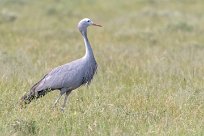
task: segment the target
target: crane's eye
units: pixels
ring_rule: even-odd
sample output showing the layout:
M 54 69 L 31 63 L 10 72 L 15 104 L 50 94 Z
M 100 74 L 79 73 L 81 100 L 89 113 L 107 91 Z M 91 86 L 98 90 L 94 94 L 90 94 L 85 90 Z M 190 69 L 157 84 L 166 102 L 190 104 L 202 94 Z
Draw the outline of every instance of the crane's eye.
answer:
M 90 22 L 90 20 L 86 21 L 89 22 Z

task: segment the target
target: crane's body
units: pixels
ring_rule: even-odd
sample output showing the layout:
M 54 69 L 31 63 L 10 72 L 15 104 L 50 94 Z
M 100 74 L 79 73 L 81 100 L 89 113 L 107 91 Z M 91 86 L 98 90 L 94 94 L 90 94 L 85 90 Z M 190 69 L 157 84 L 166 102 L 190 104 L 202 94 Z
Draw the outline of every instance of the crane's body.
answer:
M 97 65 L 91 46 L 87 37 L 87 27 L 90 25 L 100 26 L 93 23 L 90 19 L 86 18 L 79 22 L 78 27 L 81 33 L 85 43 L 86 52 L 84 56 L 81 58 L 66 64 L 60 66 L 55 68 L 52 70 L 47 74 L 38 82 L 32 87 L 28 93 L 21 98 L 22 102 L 26 104 L 30 103 L 33 99 L 38 98 L 45 95 L 48 92 L 54 90 L 60 90 L 60 95 L 58 99 L 56 100 L 55 105 L 63 94 L 66 94 L 65 97 L 64 103 L 62 107 L 62 109 L 64 109 L 67 99 L 67 98 L 71 91 L 85 84 L 89 85 L 97 69 Z

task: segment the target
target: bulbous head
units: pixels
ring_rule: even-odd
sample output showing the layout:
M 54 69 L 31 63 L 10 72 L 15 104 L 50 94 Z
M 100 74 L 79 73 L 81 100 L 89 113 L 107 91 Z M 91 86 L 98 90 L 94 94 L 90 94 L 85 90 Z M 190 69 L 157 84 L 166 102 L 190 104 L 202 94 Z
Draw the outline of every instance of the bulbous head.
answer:
M 81 32 L 86 31 L 88 26 L 90 26 L 90 25 L 102 27 L 101 25 L 95 24 L 92 20 L 88 18 L 85 18 L 81 20 L 78 24 L 78 28 L 80 31 Z

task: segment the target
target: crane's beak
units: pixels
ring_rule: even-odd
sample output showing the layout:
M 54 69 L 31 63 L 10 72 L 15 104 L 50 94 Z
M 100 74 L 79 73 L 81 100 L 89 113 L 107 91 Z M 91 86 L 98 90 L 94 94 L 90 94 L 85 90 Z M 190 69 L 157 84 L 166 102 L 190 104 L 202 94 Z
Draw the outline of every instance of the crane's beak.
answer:
M 101 25 L 93 23 L 92 25 L 94 26 L 103 27 Z

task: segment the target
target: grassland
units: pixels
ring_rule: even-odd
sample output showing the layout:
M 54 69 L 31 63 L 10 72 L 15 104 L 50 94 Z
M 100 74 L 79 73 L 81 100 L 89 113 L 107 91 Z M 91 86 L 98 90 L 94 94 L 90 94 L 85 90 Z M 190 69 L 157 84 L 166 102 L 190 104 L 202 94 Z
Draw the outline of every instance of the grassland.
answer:
M 0 0 L 0 120 L 0 135 L 40 135 L 45 136 L 56 135 L 109 135 L 113 136 L 118 135 L 190 135 L 204 135 L 204 16 L 203 12 L 204 6 L 204 2 L 200 0 L 132 0 L 126 1 L 118 0 L 108 1 L 78 0 L 74 1 L 62 0 Z M 97 75 L 89 88 L 82 87 L 77 90 L 73 91 L 69 98 L 69 103 L 65 112 L 61 113 L 59 109 L 60 105 L 54 111 L 50 108 L 58 95 L 58 91 L 51 92 L 43 98 L 33 102 L 26 109 L 19 109 L 18 102 L 19 98 L 36 82 L 47 72 L 54 67 L 66 63 L 83 55 L 85 51 L 82 38 L 76 27 L 77 22 L 84 17 L 92 18 L 96 22 L 104 26 L 103 28 L 89 28 L 89 36 L 99 67 Z

